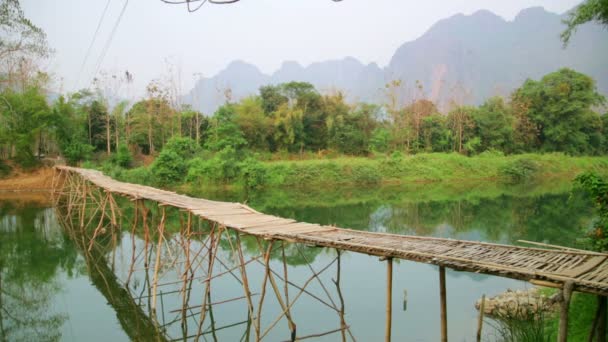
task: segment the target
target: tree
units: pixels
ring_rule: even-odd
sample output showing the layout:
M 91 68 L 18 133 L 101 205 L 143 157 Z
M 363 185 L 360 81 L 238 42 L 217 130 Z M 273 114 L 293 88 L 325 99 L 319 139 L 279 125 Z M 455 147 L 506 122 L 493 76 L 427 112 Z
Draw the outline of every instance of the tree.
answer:
M 608 26 L 608 1 L 604 0 L 587 0 L 576 7 L 574 11 L 570 13 L 567 19 L 562 22 L 568 26 L 561 34 L 561 39 L 565 46 L 568 44 L 573 33 L 575 33 L 578 26 L 591 21 L 595 21 L 605 26 Z
M 493 149 L 508 152 L 512 149 L 513 141 L 513 118 L 507 106 L 501 97 L 494 97 L 489 99 L 474 112 L 473 119 L 475 123 L 475 135 L 480 138 L 480 146 L 481 150 Z
M 539 81 L 527 80 L 524 85 L 515 91 L 514 97 L 520 101 L 529 104 L 526 115 L 536 126 L 538 130 L 538 137 L 541 150 L 546 151 L 561 151 L 573 154 L 579 154 L 591 150 L 591 140 L 601 127 L 597 122 L 598 114 L 593 112 L 592 107 L 603 104 L 606 100 L 596 90 L 595 81 L 588 76 L 566 68 L 546 75 Z M 589 125 L 596 126 L 593 133 L 589 131 Z
M 467 106 L 457 106 L 447 115 L 447 125 L 452 132 L 453 142 L 453 151 L 457 151 L 460 153 L 464 152 L 465 143 L 474 135 L 474 130 L 475 124 L 472 117 L 475 110 L 475 108 Z
M 439 113 L 435 105 L 432 101 L 425 99 L 420 99 L 415 101 L 408 106 L 404 109 L 406 116 L 409 120 L 409 125 L 411 128 L 412 136 L 411 138 L 414 146 L 412 146 L 414 150 L 418 150 L 421 144 L 420 138 L 421 134 L 421 131 L 424 119 L 434 114 Z
M 453 135 L 447 126 L 447 121 L 446 117 L 440 114 L 437 114 L 425 117 L 422 121 L 420 137 L 421 142 L 420 143 L 425 152 L 445 152 L 450 150 L 450 143 Z
M 269 138 L 272 134 L 272 119 L 266 116 L 262 106 L 262 102 L 260 98 L 256 97 L 249 97 L 244 99 L 238 104 L 234 105 L 235 111 L 235 122 L 236 122 L 248 143 L 250 148 L 263 150 L 268 148 Z
M 25 90 L 28 80 L 37 72 L 37 68 L 31 67 L 33 59 L 46 57 L 52 52 L 47 43 L 46 36 L 43 30 L 33 24 L 30 20 L 25 17 L 18 0 L 0 0 L 0 88 L 12 88 L 19 87 L 21 90 Z
M 205 147 L 210 150 L 216 152 L 223 150 L 230 147 L 236 151 L 242 150 L 247 144 L 247 140 L 244 139 L 243 133 L 235 122 L 235 112 L 234 105 L 230 104 L 225 104 L 218 109 L 212 118 L 209 130 L 209 135 Z
M 274 114 L 274 125 L 273 144 L 276 149 L 285 149 L 292 152 L 301 151 L 304 146 L 304 128 L 302 120 L 303 116 L 303 110 L 289 107 L 287 104 L 282 104 Z
M 3 140 L 9 145 L 9 156 L 14 158 L 22 165 L 28 167 L 32 166 L 37 162 L 33 151 L 36 143 L 40 144 L 43 130 L 48 127 L 50 110 L 44 96 L 38 87 L 29 87 L 25 92 L 19 93 L 9 89 L 1 94 L 0 109 L 0 115 L 4 124 L 5 136 Z
M 266 115 L 270 115 L 277 110 L 280 106 L 288 101 L 287 97 L 281 93 L 281 88 L 282 87 L 278 86 L 269 85 L 261 87 L 259 91 L 261 100 L 261 105 Z

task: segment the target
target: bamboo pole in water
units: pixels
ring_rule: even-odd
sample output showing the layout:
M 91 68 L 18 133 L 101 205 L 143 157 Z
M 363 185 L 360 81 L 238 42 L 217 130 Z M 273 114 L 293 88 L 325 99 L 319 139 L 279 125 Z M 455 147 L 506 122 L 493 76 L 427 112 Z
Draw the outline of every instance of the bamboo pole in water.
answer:
M 337 270 L 336 279 L 333 281 L 336 287 L 340 303 L 339 315 L 340 319 L 340 329 L 342 342 L 346 342 L 346 331 L 345 312 L 344 301 L 340 286 L 341 274 L 341 257 L 340 250 L 336 248 L 337 256 Z
M 391 342 L 392 318 L 392 289 L 393 267 L 393 259 L 389 257 L 387 260 L 387 291 L 386 314 L 385 339 L 386 342 Z
M 569 306 L 572 293 L 574 286 L 573 282 L 569 281 L 564 284 L 562 291 L 559 326 L 558 337 L 558 342 L 566 342 L 568 334 L 568 320 Z
M 158 227 L 158 231 L 159 235 L 156 254 L 156 258 L 154 270 L 153 280 L 152 299 L 152 303 L 151 308 L 156 316 L 156 299 L 157 295 L 158 275 L 161 259 L 161 255 L 162 247 L 165 222 L 166 216 L 166 212 L 165 207 L 161 207 L 162 209 L 162 213 L 161 220 Z
M 481 341 L 483 320 L 485 307 L 485 294 L 483 294 L 481 300 L 479 309 L 478 324 L 476 337 L 476 341 L 479 342 Z
M 261 323 L 262 309 L 265 296 L 266 292 L 267 282 L 269 278 L 270 270 L 270 256 L 273 244 L 273 240 L 270 240 L 264 257 L 265 270 L 265 274 L 263 278 L 260 298 L 257 309 L 257 323 L 254 328 L 256 331 L 256 336 L 259 336 L 261 332 Z M 262 244 L 258 237 L 257 242 L 261 251 L 262 248 Z
M 445 268 L 442 266 L 439 267 L 440 297 L 440 306 L 441 328 L 441 342 L 448 342 L 447 331 L 447 306 L 446 291 Z

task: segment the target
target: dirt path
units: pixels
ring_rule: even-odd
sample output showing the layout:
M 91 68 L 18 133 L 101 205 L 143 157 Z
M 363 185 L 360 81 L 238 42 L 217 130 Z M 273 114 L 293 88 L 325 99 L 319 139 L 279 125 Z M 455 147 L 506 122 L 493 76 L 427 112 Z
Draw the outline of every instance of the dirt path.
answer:
M 44 167 L 31 171 L 23 171 L 17 170 L 7 177 L 0 179 L 0 191 L 33 191 L 50 190 L 52 185 L 53 169 L 49 167 Z

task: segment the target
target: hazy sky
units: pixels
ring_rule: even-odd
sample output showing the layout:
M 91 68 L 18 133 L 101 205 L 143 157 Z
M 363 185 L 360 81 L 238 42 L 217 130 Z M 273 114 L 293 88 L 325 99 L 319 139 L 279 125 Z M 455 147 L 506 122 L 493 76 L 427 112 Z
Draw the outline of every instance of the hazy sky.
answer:
M 283 61 L 294 60 L 305 66 L 316 61 L 352 56 L 366 63 L 375 62 L 384 68 L 399 45 L 420 36 L 437 21 L 458 13 L 470 14 L 481 9 L 487 9 L 511 21 L 521 9 L 534 6 L 542 6 L 550 12 L 562 13 L 577 5 L 581 0 L 428 0 L 420 1 L 398 0 L 346 0 L 337 3 L 330 0 L 245 0 L 233 5 L 205 5 L 197 12 L 189 13 L 184 5 L 169 5 L 157 0 L 129 0 L 125 11 L 101 66 L 101 70 L 124 73 L 127 69 L 135 76 L 134 92 L 139 95 L 151 79 L 159 77 L 166 69 L 166 60 L 179 67 L 184 93 L 192 86 L 197 73 L 211 77 L 233 60 L 240 59 L 256 65 L 264 72 L 271 73 L 278 69 Z M 21 0 L 26 16 L 47 32 L 49 43 L 57 51 L 48 65 L 48 70 L 56 76 L 58 91 L 73 91 L 78 78 L 78 74 L 107 0 Z M 110 0 L 107 12 L 83 73 L 79 77 L 79 88 L 90 84 L 100 55 L 126 0 Z

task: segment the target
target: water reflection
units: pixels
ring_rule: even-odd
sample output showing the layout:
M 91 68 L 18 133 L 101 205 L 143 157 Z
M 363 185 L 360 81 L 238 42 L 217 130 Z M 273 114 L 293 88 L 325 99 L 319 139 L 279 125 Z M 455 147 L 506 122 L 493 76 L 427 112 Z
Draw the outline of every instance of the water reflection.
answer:
M 330 341 L 341 339 L 375 340 L 384 337 L 385 267 L 374 258 L 352 253 L 341 253 L 339 263 L 336 251 L 294 244 L 271 243 L 235 235 L 179 212 L 147 202 L 142 205 L 116 199 L 119 217 L 114 224 L 110 214 L 102 216 L 91 203 L 87 208 L 89 228 L 81 230 L 77 207 L 67 216 L 65 206 L 58 207 L 63 227 L 59 228 L 52 210 L 29 205 L 16 207 L 0 201 L 0 317 L 2 337 L 12 340 L 107 340 L 109 336 L 97 336 L 96 331 L 123 331 L 112 340 L 197 340 L 255 340 L 257 335 L 273 341 L 291 340 L 292 335 Z M 585 196 L 569 193 L 567 186 L 558 184 L 547 189 L 484 189 L 476 187 L 466 193 L 455 190 L 397 188 L 341 190 L 333 194 L 310 192 L 298 195 L 293 192 L 244 194 L 215 194 L 215 198 L 247 201 L 255 209 L 299 220 L 374 231 L 447 237 L 508 243 L 522 239 L 574 246 L 579 230 L 593 218 Z M 438 341 L 439 306 L 436 266 L 395 260 L 393 316 L 393 336 L 395 340 Z M 473 340 L 477 315 L 472 303 L 482 294 L 493 295 L 509 287 L 522 288 L 524 283 L 502 278 L 448 271 L 448 315 L 450 339 Z M 99 299 L 82 297 L 82 290 L 73 283 L 86 276 L 85 284 Z M 67 297 L 71 307 L 65 310 L 57 309 L 57 297 Z M 75 312 L 89 312 L 82 319 Z M 164 226 L 163 234 L 157 232 L 162 221 Z M 402 303 L 407 290 L 407 307 Z
M 52 210 L 33 207 L 20 208 L 0 201 L 0 336 L 7 341 L 58 340 L 61 336 L 60 328 L 67 319 L 66 314 L 49 312 L 48 308 L 62 287 L 56 278 L 59 271 L 72 275 L 79 272 L 77 262 L 77 252 L 69 244 L 59 230 L 53 228 L 54 219 Z

